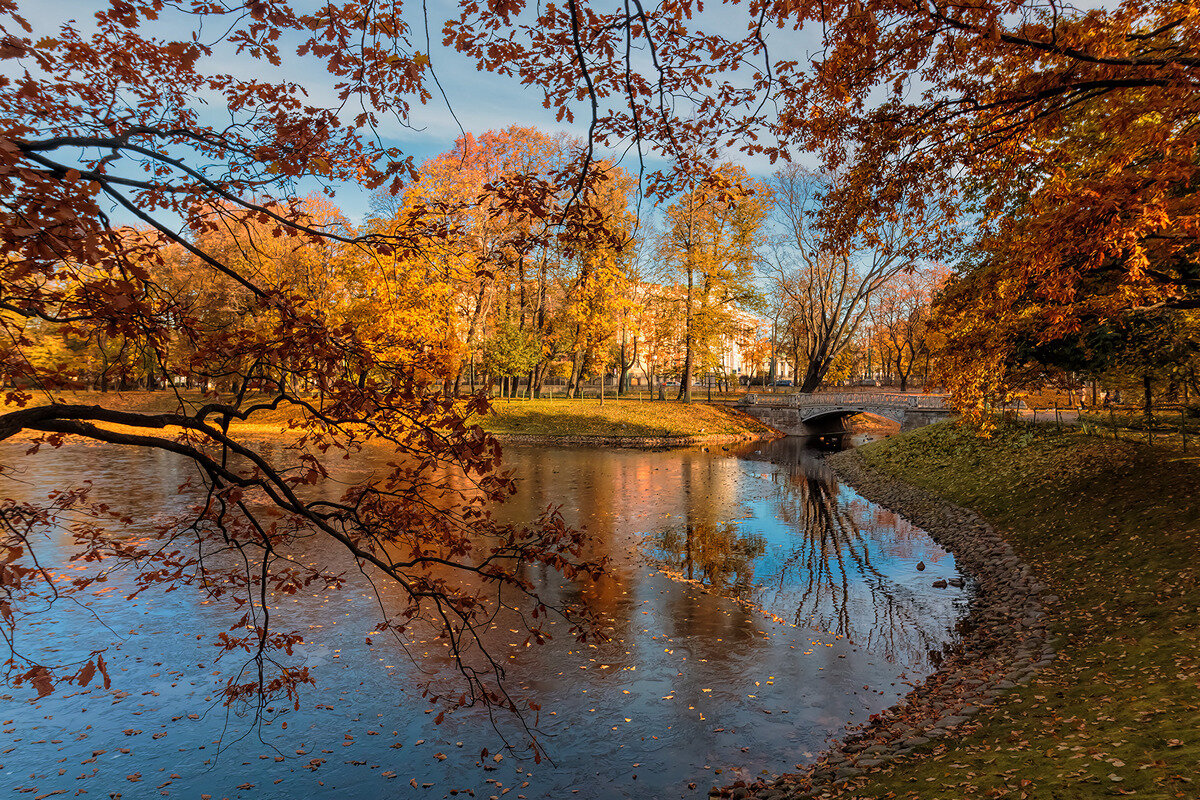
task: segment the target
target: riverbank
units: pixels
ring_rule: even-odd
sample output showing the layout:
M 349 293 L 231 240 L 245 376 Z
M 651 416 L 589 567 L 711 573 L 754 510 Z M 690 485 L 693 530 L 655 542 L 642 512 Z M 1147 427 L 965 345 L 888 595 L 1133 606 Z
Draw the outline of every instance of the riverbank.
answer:
M 54 392 L 55 402 L 83 405 L 96 405 L 115 411 L 144 414 L 180 413 L 181 402 L 189 414 L 213 400 L 198 390 L 164 391 L 131 390 L 123 392 L 73 391 Z M 289 420 L 300 413 L 295 407 L 282 406 L 278 408 L 256 411 L 249 420 L 231 420 L 229 430 L 231 434 L 247 436 L 280 436 L 289 432 Z M 135 432 L 136 428 L 104 422 L 102 428 L 124 432 Z M 47 404 L 48 400 L 45 395 L 35 394 L 31 407 Z M 0 410 L 7 411 L 16 410 L 17 406 L 5 404 L 0 406 Z M 177 428 L 165 428 L 166 432 L 182 430 Z
M 609 399 L 602 403 L 598 399 L 576 400 L 559 399 L 521 400 L 495 399 L 491 413 L 477 420 L 483 428 L 507 443 L 647 447 L 725 444 L 778 436 L 780 432 L 726 405 L 697 402 L 689 404 L 673 401 Z M 198 392 L 175 393 L 163 391 L 132 391 L 128 392 L 64 392 L 57 395 L 62 402 L 102 405 L 106 408 L 137 413 L 178 413 L 180 400 L 196 409 L 209 400 Z M 232 420 L 229 432 L 245 436 L 279 436 L 289 433 L 289 420 L 300 413 L 297 408 L 285 406 L 256 412 L 249 420 Z
M 890 760 L 860 758 L 838 785 L 821 787 L 816 796 L 941 799 L 1008 797 L 1077 799 L 1129 795 L 1156 798 L 1200 796 L 1200 567 L 1195 556 L 1200 543 L 1200 464 L 1173 451 L 1066 430 L 1025 426 L 1003 429 L 986 441 L 965 429 L 943 423 L 876 443 L 843 458 L 892 480 L 894 492 L 919 491 L 984 515 L 1028 569 L 1029 586 L 1040 593 L 1050 617 L 1047 633 L 1058 651 L 1053 659 L 1040 659 L 1043 669 L 1017 674 L 1028 683 L 1006 679 L 989 698 L 994 704 L 967 720 L 957 720 L 954 730 Z M 742 791 L 758 797 L 811 796 L 802 784 L 785 782 Z M 974 680 L 953 664 L 953 674 L 941 680 L 970 688 Z M 972 528 L 952 516 L 951 523 L 968 535 Z
M 548 400 L 538 400 L 495 400 L 491 414 L 481 420 L 483 428 L 505 441 L 544 444 L 580 444 L 630 446 L 673 446 L 695 444 L 721 444 L 779 436 L 778 431 L 728 406 L 698 402 L 689 404 L 672 401 L 620 400 Z

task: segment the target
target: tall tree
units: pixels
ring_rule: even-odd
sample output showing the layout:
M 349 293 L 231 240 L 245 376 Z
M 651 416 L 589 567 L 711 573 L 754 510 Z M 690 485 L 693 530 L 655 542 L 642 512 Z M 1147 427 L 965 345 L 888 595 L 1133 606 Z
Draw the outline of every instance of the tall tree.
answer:
M 705 174 L 667 208 L 668 225 L 660 243 L 661 258 L 682 282 L 679 300 L 682 304 L 684 357 L 679 398 L 690 403 L 693 377 L 700 367 L 707 365 L 720 336 L 735 332 L 730 309 L 740 306 L 755 306 L 762 301 L 753 281 L 761 243 L 760 233 L 770 195 L 768 188 L 749 178 L 742 168 L 726 164 Z
M 940 265 L 929 265 L 922 269 L 898 275 L 879 292 L 870 307 L 870 317 L 875 336 L 882 346 L 882 352 L 892 375 L 899 380 L 901 392 L 907 391 L 909 378 L 920 364 L 928 364 L 930 353 L 929 347 L 932 330 L 930 323 L 931 306 L 937 293 L 948 276 L 948 270 Z
M 429 57 L 408 47 L 400 3 L 330 4 L 308 13 L 286 3 L 182 6 L 135 0 L 100 7 L 90 33 L 66 23 L 54 35 L 36 39 L 11 2 L 0 3 L 0 291 L 0 381 L 7 387 L 0 438 L 33 437 L 17 458 L 44 457 L 68 436 L 171 453 L 191 463 L 204 490 L 197 513 L 166 521 L 146 538 L 112 537 L 95 525 L 70 523 L 79 511 L 119 523 L 122 516 L 82 487 L 64 487 L 43 504 L 0 502 L 2 620 L 10 631 L 39 598 L 86 591 L 115 568 L 130 569 L 145 588 L 188 584 L 245 614 L 230 630 L 206 631 L 220 650 L 249 653 L 248 678 L 230 677 L 226 699 L 262 704 L 277 696 L 291 699 L 312 674 L 291 655 L 303 635 L 272 626 L 268 594 L 340 582 L 321 565 L 296 562 L 285 555 L 298 536 L 318 535 L 339 546 L 376 580 L 391 584 L 407 602 L 379 628 L 395 634 L 413 617 L 433 622 L 457 655 L 484 645 L 479 633 L 488 593 L 507 586 L 543 606 L 521 566 L 535 561 L 573 574 L 596 567 L 582 559 L 584 538 L 552 515 L 525 526 L 500 525 L 486 507 L 512 492 L 512 481 L 496 472 L 499 446 L 471 421 L 488 407 L 483 397 L 462 401 L 443 392 L 445 365 L 408 331 L 405 347 L 392 347 L 397 332 L 353 325 L 326 308 L 324 291 L 308 297 L 289 286 L 293 271 L 258 270 L 257 259 L 273 252 L 258 233 L 299 248 L 348 248 L 373 256 L 420 262 L 445 239 L 445 225 L 416 212 L 384 231 L 355 232 L 317 223 L 296 190 L 297 182 L 349 181 L 375 189 L 411 178 L 411 162 L 370 133 L 386 112 L 406 124 L 411 101 L 424 101 Z M 219 379 L 206 397 L 178 395 L 173 411 L 133 413 L 107 402 L 63 402 L 57 393 L 75 383 L 49 360 L 31 358 L 31 325 L 52 324 L 65 342 L 128 340 L 160 364 L 182 338 L 189 350 L 184 374 Z M 579 190 L 570 206 L 546 204 L 530 182 L 499 187 L 501 213 L 555 218 L 578 246 L 604 236 L 602 217 L 590 209 L 591 177 L 577 172 L 562 179 Z M 329 494 L 305 489 L 325 482 L 323 452 L 354 453 L 373 441 L 395 450 L 389 473 Z M 241 312 L 220 318 L 195 312 L 167 277 L 167 262 L 186 252 L 196 281 L 226 282 L 240 294 Z M 300 442 L 268 458 L 260 444 L 232 433 L 229 423 L 280 407 L 290 410 Z M 61 679 L 86 683 L 106 668 L 99 652 L 81 666 L 30 661 L 14 650 L 9 675 L 46 693 Z M 67 586 L 37 564 L 38 532 L 58 523 L 66 527 L 76 563 L 91 566 Z M 461 698 L 514 705 L 502 688 L 500 661 L 485 658 L 485 668 L 459 661 L 468 689 Z M 314 92 L 275 75 L 293 71 L 330 80 L 329 92 Z M 257 250 L 252 258 L 213 242 L 221 229 L 241 231 L 231 240 Z M 251 63 L 243 78 L 220 71 L 228 54 Z M 144 227 L 134 230 L 114 223 L 113 208 Z M 470 486 L 449 484 L 446 474 L 466 475 Z M 202 95 L 210 105 L 203 115 L 194 98 Z
M 550 136 L 534 128 L 513 125 L 500 130 L 460 136 L 451 150 L 423 163 L 418 180 L 405 187 L 403 203 L 389 205 L 401 218 L 418 210 L 440 220 L 449 232 L 438 253 L 430 253 L 430 279 L 440 281 L 454 293 L 455 317 L 463 350 L 468 354 L 455 379 L 455 391 L 463 384 L 463 371 L 479 360 L 479 343 L 494 336 L 499 327 L 510 323 L 538 338 L 542 352 L 528 375 L 530 385 L 539 389 L 552 359 L 574 351 L 556 339 L 564 327 L 554 325 L 567 295 L 595 277 L 594 263 L 628 261 L 615 251 L 628 249 L 632 224 L 627 208 L 632 184 L 623 170 L 602 161 L 582 166 L 583 142 L 562 135 Z M 565 207 L 582 198 L 599 217 L 597 221 L 611 229 L 606 241 L 565 230 L 552 213 L 535 213 L 511 200 L 518 196 L 548 207 Z M 581 196 L 576 180 L 582 168 L 592 186 Z
M 928 226 L 912 227 L 914 221 L 886 215 L 861 220 L 858 228 L 848 237 L 835 237 L 820 226 L 820 214 L 838 188 L 835 180 L 791 164 L 774 174 L 775 213 L 783 229 L 770 258 L 775 291 L 786 303 L 786 329 L 796 344 L 795 366 L 800 392 L 812 392 L 819 386 L 838 355 L 849 345 L 868 314 L 873 298 L 901 272 L 915 269 L 920 263 L 922 237 Z

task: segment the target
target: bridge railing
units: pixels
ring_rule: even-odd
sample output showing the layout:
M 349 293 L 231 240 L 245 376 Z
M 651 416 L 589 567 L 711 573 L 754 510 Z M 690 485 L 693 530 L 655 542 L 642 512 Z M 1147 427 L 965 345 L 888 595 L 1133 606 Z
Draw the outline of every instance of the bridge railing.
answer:
M 749 405 L 768 405 L 792 407 L 805 407 L 818 405 L 867 406 L 927 410 L 943 410 L 948 407 L 946 395 L 872 392 L 818 392 L 820 393 L 758 394 L 746 394 L 743 402 Z

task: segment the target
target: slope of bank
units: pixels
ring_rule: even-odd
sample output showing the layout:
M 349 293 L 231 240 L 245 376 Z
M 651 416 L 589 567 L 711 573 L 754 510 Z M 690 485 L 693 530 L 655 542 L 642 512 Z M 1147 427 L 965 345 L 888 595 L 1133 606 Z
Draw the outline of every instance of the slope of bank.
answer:
M 696 402 L 689 404 L 671 401 L 629 400 L 575 400 L 558 399 L 554 400 L 495 400 L 492 414 L 480 420 L 484 428 L 506 441 L 575 444 L 624 444 L 633 446 L 731 442 L 779 435 L 774 429 L 728 406 Z
M 869 466 L 985 515 L 1058 599 L 1049 608 L 1058 657 L 1026 685 L 1016 687 L 976 717 L 977 730 L 959 739 L 943 739 L 881 770 L 849 781 L 839 792 L 852 797 L 973 798 L 1012 797 L 1077 799 L 1129 795 L 1153 798 L 1200 797 L 1200 529 L 1200 464 L 1173 451 L 1154 450 L 1141 444 L 1025 426 L 1003 430 L 986 441 L 957 426 L 942 424 L 865 446 L 860 455 Z
M 477 420 L 485 429 L 506 441 L 555 444 L 609 444 L 632 446 L 655 446 L 731 442 L 778 436 L 778 431 L 728 406 L 697 402 L 689 404 L 670 401 L 607 399 L 603 404 L 598 400 L 496 400 L 491 413 Z M 177 413 L 181 402 L 193 410 L 212 400 L 198 392 L 139 391 L 102 393 L 81 391 L 56 393 L 57 402 L 100 405 L 109 409 L 139 413 Z M 286 405 L 256 412 L 248 421 L 233 420 L 230 432 L 248 436 L 271 436 L 286 433 L 289 420 L 302 412 Z M 11 410 L 16 407 L 3 406 L 0 410 Z M 107 425 L 116 430 L 122 426 Z

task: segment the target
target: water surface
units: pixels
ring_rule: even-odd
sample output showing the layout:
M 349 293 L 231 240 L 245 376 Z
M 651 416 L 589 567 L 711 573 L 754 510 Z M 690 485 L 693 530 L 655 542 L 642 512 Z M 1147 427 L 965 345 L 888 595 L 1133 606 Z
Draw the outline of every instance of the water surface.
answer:
M 835 482 L 820 457 L 795 438 L 728 451 L 718 448 L 659 452 L 509 446 L 505 464 L 520 476 L 520 492 L 502 513 L 513 520 L 530 519 L 549 504 L 560 505 L 569 523 L 586 526 L 612 564 L 609 578 L 580 586 L 547 573 L 534 576 L 550 595 L 585 602 L 605 621 L 609 641 L 579 644 L 564 631 L 545 645 L 526 647 L 515 617 L 500 617 L 488 635 L 491 648 L 507 662 L 511 692 L 542 705 L 535 722 L 552 764 L 523 757 L 521 726 L 478 708 L 456 710 L 434 725 L 442 706 L 421 697 L 419 681 L 447 682 L 455 678 L 442 644 L 414 637 L 407 650 L 379 636 L 364 644 L 379 616 L 375 595 L 362 580 L 341 591 L 275 598 L 277 622 L 306 633 L 301 657 L 315 672 L 319 686 L 306 692 L 299 711 L 280 707 L 259 727 L 217 706 L 218 690 L 237 662 L 222 660 L 196 633 L 227 625 L 227 614 L 187 590 L 125 599 L 119 579 L 85 608 L 65 608 L 22 626 L 18 646 L 83 656 L 119 636 L 107 655 L 115 685 L 31 699 L 23 687 L 5 696 L 5 745 L 0 768 L 6 790 L 148 796 L 294 798 L 499 796 L 537 798 L 703 797 L 711 785 L 783 770 L 812 759 L 828 739 L 896 701 L 929 672 L 966 605 L 966 590 L 930 588 L 934 579 L 956 577 L 953 559 L 920 531 Z M 44 451 L 4 481 L 3 495 L 38 498 L 54 487 L 85 478 L 144 525 L 193 502 L 176 489 L 190 475 L 187 465 L 169 455 L 72 443 L 56 452 Z M 343 558 L 334 546 L 311 541 L 301 556 L 331 564 Z M 348 479 L 374 468 L 365 460 L 345 469 Z

